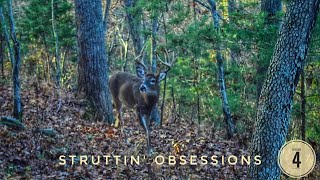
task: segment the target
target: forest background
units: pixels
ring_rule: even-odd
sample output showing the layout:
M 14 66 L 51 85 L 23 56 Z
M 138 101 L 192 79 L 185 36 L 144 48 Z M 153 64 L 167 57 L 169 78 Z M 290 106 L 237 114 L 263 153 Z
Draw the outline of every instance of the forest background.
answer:
M 132 0 L 115 1 L 107 0 L 102 2 L 101 10 L 106 44 L 107 70 L 111 75 L 117 71 L 135 72 L 135 64 L 134 60 L 144 47 L 142 61 L 154 72 L 163 66 L 160 61 L 175 61 L 165 81 L 162 85 L 160 99 L 158 105 L 158 115 L 165 127 L 171 124 L 180 128 L 185 123 L 196 127 L 199 136 L 207 136 L 212 139 L 229 139 L 237 134 L 233 139 L 239 143 L 245 152 L 248 148 L 254 129 L 260 93 L 267 75 L 269 65 L 273 55 L 283 18 L 290 1 L 263 0 L 231 0 L 209 1 L 192 0 L 188 1 Z M 66 126 L 59 121 L 67 119 L 65 113 L 77 114 L 72 118 L 80 118 L 85 122 L 80 129 L 94 135 L 88 124 L 102 119 L 87 102 L 84 94 L 78 94 L 79 74 L 77 70 L 79 59 L 77 55 L 80 50 L 77 38 L 77 25 L 75 3 L 70 0 L 22 0 L 10 1 L 2 0 L 0 42 L 0 116 L 10 116 L 12 110 L 17 108 L 13 94 L 16 92 L 11 78 L 20 70 L 21 95 L 22 103 L 21 110 L 14 114 L 15 118 L 22 121 L 30 130 L 29 135 L 39 130 L 43 133 L 67 135 L 61 126 Z M 293 100 L 290 125 L 287 139 L 303 139 L 311 143 L 318 154 L 320 150 L 320 78 L 319 74 L 320 64 L 320 23 L 316 23 L 314 28 L 308 54 Z M 20 166 L 24 167 L 24 175 L 29 173 L 27 167 L 33 166 L 8 160 L 4 169 L 0 175 L 16 177 Z M 103 122 L 107 136 L 118 136 L 119 132 L 115 129 L 111 130 Z M 46 150 L 37 150 L 42 158 L 49 158 Z M 6 129 L 1 134 L 10 137 L 14 136 Z M 52 127 L 44 126 L 49 121 L 56 121 L 59 126 L 52 122 Z M 61 154 L 60 149 L 56 149 L 53 156 Z M 127 129 L 139 125 L 126 124 Z M 133 118 L 133 113 L 127 113 L 127 118 Z M 72 148 L 68 147 L 62 152 L 70 152 Z M 16 64 L 19 51 L 20 62 Z M 228 143 L 220 145 L 227 149 Z M 15 125 L 20 126 L 19 122 L 14 121 Z M 183 145 L 178 139 L 176 143 Z M 154 142 L 160 137 L 154 137 Z M 192 131 L 187 128 L 186 133 Z M 98 128 L 99 123 L 93 127 Z M 13 39 L 9 43 L 8 38 Z M 204 144 L 210 144 L 207 140 Z

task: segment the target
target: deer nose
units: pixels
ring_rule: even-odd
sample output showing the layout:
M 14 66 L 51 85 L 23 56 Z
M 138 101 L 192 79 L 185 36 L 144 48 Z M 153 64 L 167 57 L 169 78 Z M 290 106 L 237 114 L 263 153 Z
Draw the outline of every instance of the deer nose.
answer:
M 146 85 L 142 84 L 139 88 L 140 92 L 146 92 L 147 90 L 147 89 Z

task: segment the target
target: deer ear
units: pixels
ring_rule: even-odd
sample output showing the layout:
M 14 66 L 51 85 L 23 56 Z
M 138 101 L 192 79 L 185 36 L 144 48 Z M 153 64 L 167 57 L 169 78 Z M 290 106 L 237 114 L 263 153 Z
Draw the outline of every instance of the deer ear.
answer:
M 160 73 L 158 77 L 158 82 L 160 82 L 165 79 L 166 75 L 166 73 Z
M 138 77 L 144 79 L 145 77 L 145 71 L 144 67 L 143 67 L 139 65 L 137 65 L 136 69 L 136 73 Z

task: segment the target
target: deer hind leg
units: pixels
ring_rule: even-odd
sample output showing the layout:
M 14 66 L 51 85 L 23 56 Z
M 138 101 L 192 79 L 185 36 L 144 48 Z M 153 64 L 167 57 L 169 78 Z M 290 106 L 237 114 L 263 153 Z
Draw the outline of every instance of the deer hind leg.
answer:
M 121 100 L 118 100 L 114 99 L 114 103 L 116 110 L 116 120 L 114 126 L 114 127 L 118 128 L 116 127 L 119 127 L 119 123 L 120 123 L 122 127 L 123 124 L 122 121 L 122 117 L 121 113 L 122 109 L 122 105 L 120 101 Z
M 114 123 L 114 127 L 118 128 L 120 123 L 121 135 L 122 137 L 123 135 L 123 138 L 127 144 L 128 142 L 127 137 L 125 132 L 124 131 L 124 124 L 122 116 L 122 105 L 120 101 L 121 100 L 115 101 L 115 105 L 117 113 L 115 125 Z

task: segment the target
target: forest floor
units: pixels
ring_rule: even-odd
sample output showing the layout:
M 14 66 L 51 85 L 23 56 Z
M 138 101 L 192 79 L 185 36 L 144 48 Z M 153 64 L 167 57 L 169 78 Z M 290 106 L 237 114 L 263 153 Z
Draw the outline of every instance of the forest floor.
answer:
M 145 138 L 142 128 L 135 119 L 133 113 L 126 112 L 124 118 L 125 123 L 124 127 L 128 138 L 128 142 L 121 138 L 121 131 L 112 127 L 103 122 L 92 122 L 85 106 L 85 101 L 75 97 L 73 93 L 65 90 L 61 90 L 62 104 L 60 111 L 56 113 L 58 100 L 54 86 L 49 83 L 28 80 L 22 81 L 23 122 L 26 126 L 26 130 L 17 130 L 0 124 L 0 179 L 131 179 L 247 179 L 248 166 L 239 164 L 235 165 L 221 165 L 221 159 L 216 158 L 220 161 L 218 165 L 211 165 L 211 156 L 249 155 L 248 151 L 247 136 L 237 136 L 230 140 L 224 140 L 224 132 L 218 131 L 211 135 L 210 126 L 201 128 L 201 132 L 195 123 L 181 119 L 175 119 L 171 117 L 165 118 L 162 128 L 154 126 L 151 135 L 151 143 L 155 153 L 149 158 L 145 157 L 146 147 Z M 0 116 L 10 116 L 12 109 L 12 86 L 7 83 L 0 82 Z M 110 155 L 111 157 L 116 155 L 120 156 L 120 162 L 117 166 L 113 157 L 107 166 L 103 158 L 98 166 L 91 163 L 87 165 L 79 165 L 79 155 L 97 156 Z M 186 165 L 181 165 L 178 159 L 175 165 L 169 165 L 168 156 L 178 157 L 183 154 L 188 158 L 193 155 L 197 156 L 197 165 L 191 165 L 188 159 Z M 65 165 L 59 165 L 59 155 L 77 155 L 72 166 L 70 157 Z M 124 156 L 139 156 L 140 164 L 124 164 Z M 161 155 L 166 161 L 161 165 L 155 164 L 154 158 Z M 208 164 L 200 165 L 200 156 L 207 156 Z M 39 133 L 40 128 L 52 130 L 53 134 Z

